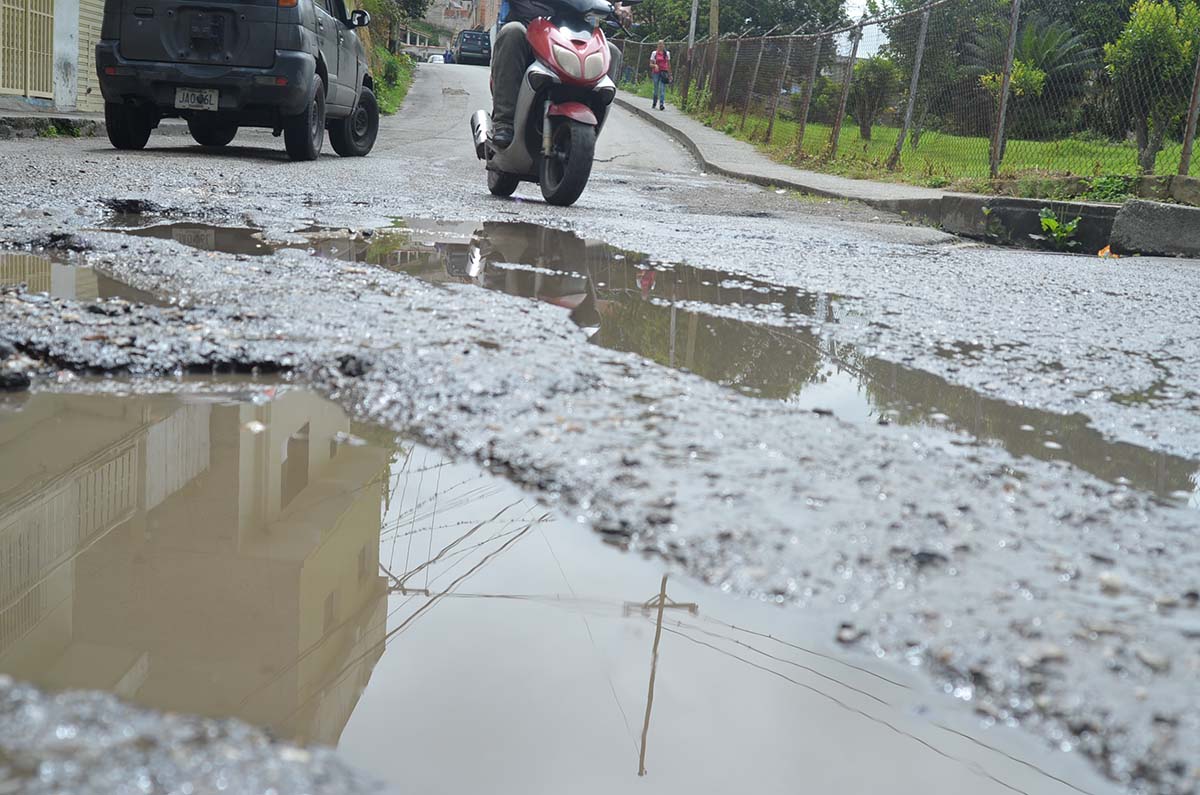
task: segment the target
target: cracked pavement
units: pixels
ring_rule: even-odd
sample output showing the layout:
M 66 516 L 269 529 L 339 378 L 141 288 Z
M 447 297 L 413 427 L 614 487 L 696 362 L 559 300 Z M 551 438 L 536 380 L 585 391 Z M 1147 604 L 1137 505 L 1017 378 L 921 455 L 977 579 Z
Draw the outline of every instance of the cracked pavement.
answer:
M 762 312 L 757 322 L 799 325 L 876 357 L 934 375 L 984 398 L 1061 415 L 1081 415 L 1107 440 L 1190 461 L 1200 460 L 1196 287 L 1196 263 L 1146 259 L 1111 261 L 984 248 L 852 204 L 805 199 L 702 175 L 677 145 L 623 114 L 603 134 L 593 181 L 578 206 L 565 212 L 544 206 L 527 184 L 512 202 L 490 199 L 470 146 L 467 119 L 486 90 L 486 71 L 424 66 L 402 114 L 386 121 L 376 151 L 367 159 L 290 164 L 269 134 L 245 132 L 230 151 L 211 155 L 178 140 L 154 139 L 145 153 L 115 153 L 101 140 L 4 142 L 0 235 L 8 246 L 77 250 L 87 265 L 176 306 L 90 305 L 5 288 L 0 294 L 0 339 L 18 349 L 5 363 L 7 378 L 45 388 L 64 372 L 170 376 L 180 371 L 281 371 L 328 394 L 355 413 L 498 472 L 621 546 L 656 553 L 705 583 L 825 617 L 829 632 L 859 652 L 921 668 L 940 686 L 991 721 L 1021 725 L 1057 747 L 1085 754 L 1107 777 L 1132 792 L 1196 792 L 1200 757 L 1200 543 L 1188 501 L 1101 479 L 1069 463 L 1021 457 L 949 429 L 856 422 L 750 396 L 637 356 L 591 345 L 558 307 L 463 285 L 430 284 L 403 273 L 287 250 L 261 257 L 199 251 L 178 242 L 106 231 L 124 214 L 260 228 L 268 239 L 293 240 L 306 228 L 370 230 L 411 218 L 529 222 L 647 253 L 653 261 L 693 265 L 848 299 L 837 323 Z

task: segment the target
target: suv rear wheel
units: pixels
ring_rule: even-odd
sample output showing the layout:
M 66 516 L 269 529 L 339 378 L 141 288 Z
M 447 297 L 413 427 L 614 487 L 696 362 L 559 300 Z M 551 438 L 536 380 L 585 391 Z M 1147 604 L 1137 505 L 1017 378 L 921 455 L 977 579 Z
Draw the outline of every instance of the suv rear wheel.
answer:
M 284 126 L 284 137 L 287 154 L 294 160 L 315 160 L 319 156 L 325 136 L 325 94 L 322 80 L 319 75 L 313 77 L 314 95 L 307 108 L 304 112 L 287 120 Z
M 190 134 L 198 144 L 208 147 L 223 147 L 230 143 L 238 132 L 238 125 L 219 119 L 206 119 L 192 118 L 187 121 Z
M 120 150 L 139 150 L 145 147 L 153 126 L 153 121 L 149 111 L 142 107 L 133 104 L 105 102 L 105 119 L 107 135 L 113 147 Z
M 367 155 L 373 147 L 377 138 L 379 123 L 379 111 L 376 98 L 371 89 L 363 87 L 355 111 L 345 118 L 334 121 L 329 127 L 329 136 L 332 147 L 340 155 L 344 157 L 356 156 L 361 157 Z

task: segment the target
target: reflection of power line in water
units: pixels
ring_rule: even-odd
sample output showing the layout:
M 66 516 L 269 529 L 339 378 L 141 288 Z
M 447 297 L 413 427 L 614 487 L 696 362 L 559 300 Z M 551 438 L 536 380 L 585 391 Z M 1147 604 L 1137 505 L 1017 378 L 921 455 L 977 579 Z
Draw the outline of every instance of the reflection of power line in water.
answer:
M 900 728 L 885 719 L 870 714 L 816 687 L 793 678 L 779 671 L 745 658 L 671 627 L 663 627 L 664 631 L 683 638 L 694 644 L 704 647 L 816 694 L 844 709 L 916 742 L 943 758 L 961 764 L 971 771 L 1012 791 L 1028 795 L 1027 791 L 1008 783 L 983 769 L 979 762 L 963 759 L 939 748 L 930 742 Z M 1082 788 L 1029 762 L 938 722 L 929 721 L 929 725 L 964 739 L 982 748 L 1002 756 L 1036 773 L 1084 795 L 1091 795 L 1090 791 Z M 891 703 L 877 698 L 835 678 L 817 674 L 854 692 L 871 697 L 885 706 L 892 707 Z M 753 650 L 773 659 L 779 659 L 757 649 Z M 682 621 L 675 621 L 676 627 L 686 627 Z M 747 645 L 730 638 L 724 639 L 742 645 Z M 706 633 L 720 638 L 716 633 Z
M 452 582 L 440 593 L 434 595 L 395 628 L 387 632 L 382 640 L 372 645 L 344 665 L 336 675 L 329 680 L 324 687 L 299 704 L 282 720 L 285 722 L 303 709 L 315 698 L 320 697 L 322 691 L 337 685 L 347 673 L 362 661 L 377 651 L 386 650 L 387 645 L 406 630 L 419 618 L 427 613 L 458 585 L 473 575 L 521 539 L 539 520 L 535 520 L 516 533 L 497 549 L 489 553 L 471 568 Z M 387 615 L 389 619 L 397 611 L 393 611 Z M 403 603 L 410 602 L 411 598 Z
M 332 627 L 317 640 L 295 657 L 287 666 L 276 672 L 263 684 L 253 689 L 239 702 L 239 706 L 244 706 L 257 694 L 261 692 L 288 672 L 302 663 L 318 650 L 332 633 L 339 631 L 355 621 L 358 616 L 353 616 Z M 456 569 L 464 561 L 461 556 L 468 554 L 474 550 L 499 540 L 509 537 L 510 541 L 505 543 L 505 548 L 509 545 L 513 536 L 519 536 L 524 530 L 519 529 L 494 534 L 488 539 L 474 546 L 454 551 L 449 551 L 463 539 L 458 539 L 438 554 L 437 558 L 449 564 L 446 570 L 432 578 L 427 573 L 427 584 L 433 584 Z M 372 653 L 380 648 L 380 644 L 376 643 L 341 669 L 326 685 L 326 689 L 338 683 L 351 668 Z M 407 492 L 408 478 L 400 478 L 398 474 L 394 477 L 380 478 L 390 485 L 394 482 L 397 486 L 403 484 L 399 506 L 403 507 Z M 385 627 L 388 620 L 407 605 L 410 600 L 406 600 L 385 616 L 382 622 Z M 447 491 L 456 490 L 459 486 L 477 480 L 486 480 L 483 476 L 477 475 L 447 488 Z M 499 520 L 505 512 L 520 504 L 522 500 L 517 500 L 496 513 L 493 519 Z M 406 469 L 411 461 L 414 448 L 410 448 L 400 465 Z M 398 578 L 390 573 L 387 567 L 380 560 L 379 567 L 395 582 Z M 468 531 L 467 537 L 480 527 L 486 526 L 490 520 L 485 520 L 476 524 L 475 530 Z M 467 492 L 476 495 L 484 494 L 488 489 L 476 488 Z M 505 526 L 521 521 L 520 517 L 503 521 Z M 288 715 L 284 720 L 291 719 L 305 704 L 301 704 L 298 708 Z M 367 625 L 367 630 L 375 629 L 380 622 Z M 422 467 L 422 471 L 431 471 L 439 467 Z M 396 540 L 393 536 L 392 554 L 394 557 Z M 532 511 L 531 507 L 524 514 L 526 521 Z M 523 529 L 527 530 L 532 523 L 527 522 Z M 390 506 L 392 501 L 389 497 L 385 502 Z M 405 515 L 405 522 L 411 524 L 409 518 Z M 417 500 L 421 496 L 418 485 Z M 431 532 L 432 537 L 432 527 L 425 529 Z M 405 572 L 406 577 L 411 573 Z M 490 559 L 490 554 L 485 561 Z
M 564 582 L 571 594 L 572 600 L 576 605 L 576 611 L 584 623 L 590 642 L 597 657 L 601 656 L 589 622 L 578 604 L 579 600 L 553 547 L 544 531 L 539 528 L 540 533 L 543 538 Z M 633 732 L 624 709 L 621 704 L 609 668 L 604 666 L 605 674 L 613 698 L 631 740 L 636 750 L 638 746 L 633 736 Z

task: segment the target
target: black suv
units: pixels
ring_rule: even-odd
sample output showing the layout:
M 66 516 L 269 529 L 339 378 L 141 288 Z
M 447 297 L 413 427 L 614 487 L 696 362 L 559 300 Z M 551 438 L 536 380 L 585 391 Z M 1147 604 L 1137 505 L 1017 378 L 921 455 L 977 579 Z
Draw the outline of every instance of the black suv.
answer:
M 295 160 L 313 160 L 319 155 L 327 128 L 334 151 L 343 156 L 364 156 L 372 149 L 378 132 L 379 113 L 363 45 L 354 29 L 368 25 L 369 15 L 360 9 L 348 13 L 343 0 L 105 0 L 101 40 L 96 49 L 96 65 L 103 95 L 108 138 L 117 149 L 141 149 L 162 117 L 183 117 L 194 139 L 203 146 L 221 147 L 232 141 L 240 126 L 265 127 L 283 135 L 288 154 Z
M 491 41 L 489 32 L 472 30 L 462 30 L 455 36 L 453 55 L 455 63 L 462 64 L 472 62 L 484 65 L 490 65 L 491 55 Z

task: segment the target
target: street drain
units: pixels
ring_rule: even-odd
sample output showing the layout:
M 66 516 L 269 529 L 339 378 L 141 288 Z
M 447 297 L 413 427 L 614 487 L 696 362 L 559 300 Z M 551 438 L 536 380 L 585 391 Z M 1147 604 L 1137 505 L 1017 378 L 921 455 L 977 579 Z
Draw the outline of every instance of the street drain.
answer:
M 155 306 L 169 305 L 152 294 L 120 282 L 88 266 L 77 264 L 75 255 L 63 252 L 41 253 L 14 251 L 0 251 L 0 286 L 22 286 L 28 293 L 49 295 L 58 298 L 87 302 L 115 299 Z

